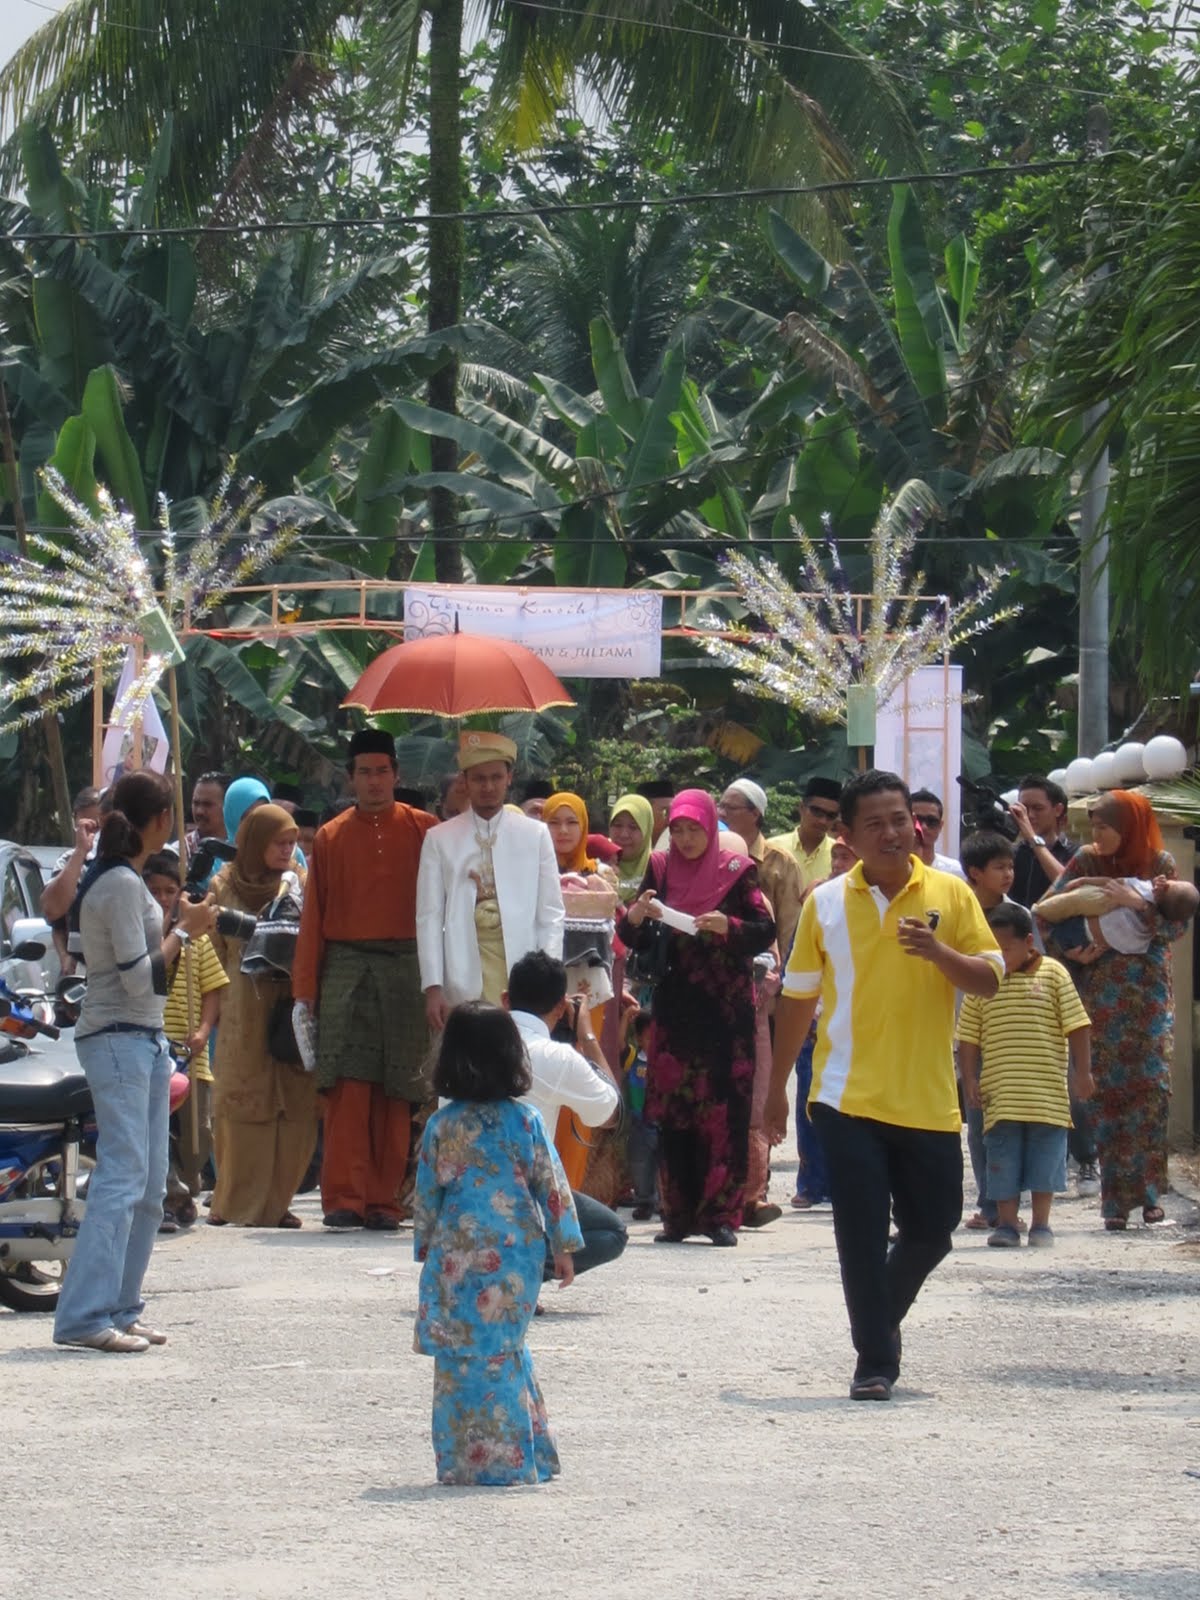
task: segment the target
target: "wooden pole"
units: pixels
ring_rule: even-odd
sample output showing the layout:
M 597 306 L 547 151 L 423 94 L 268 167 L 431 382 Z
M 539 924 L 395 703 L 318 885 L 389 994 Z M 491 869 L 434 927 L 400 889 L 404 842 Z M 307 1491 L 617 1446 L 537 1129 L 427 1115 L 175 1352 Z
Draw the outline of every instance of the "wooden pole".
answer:
M 181 741 L 181 727 L 176 666 L 172 665 L 168 671 L 168 682 L 171 724 L 172 761 L 174 770 L 176 815 L 179 847 L 179 872 L 181 888 L 187 877 L 188 864 Z M 190 944 L 183 951 L 186 997 L 187 1030 L 189 1039 L 198 1024 L 193 953 Z M 191 1149 L 197 1157 L 200 1148 L 199 1097 L 198 1079 L 194 1070 L 190 1074 L 189 1104 L 190 1109 Z

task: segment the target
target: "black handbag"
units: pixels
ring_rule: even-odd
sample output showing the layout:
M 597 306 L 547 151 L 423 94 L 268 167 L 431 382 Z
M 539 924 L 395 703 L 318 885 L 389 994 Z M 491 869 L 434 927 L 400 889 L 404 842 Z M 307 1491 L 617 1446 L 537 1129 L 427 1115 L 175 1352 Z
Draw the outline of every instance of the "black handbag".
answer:
M 627 961 L 627 973 L 633 983 L 652 987 L 665 977 L 669 967 L 670 945 L 670 929 L 660 921 L 647 919 L 637 933 L 637 943 L 630 949 Z
M 288 986 L 274 1002 L 268 1016 L 267 1029 L 267 1046 L 269 1054 L 275 1059 L 286 1064 L 297 1066 L 303 1065 L 302 1057 L 296 1038 L 293 1022 L 293 1012 L 294 1002 Z

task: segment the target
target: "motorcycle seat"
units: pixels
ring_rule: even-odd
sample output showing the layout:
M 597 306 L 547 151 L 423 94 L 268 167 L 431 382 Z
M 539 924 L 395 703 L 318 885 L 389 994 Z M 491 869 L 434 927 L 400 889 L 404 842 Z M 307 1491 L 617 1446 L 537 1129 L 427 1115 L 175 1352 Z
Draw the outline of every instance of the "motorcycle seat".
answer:
M 86 1116 L 92 1112 L 92 1097 L 82 1069 L 58 1066 L 31 1056 L 19 1062 L 0 1064 L 0 1123 L 53 1123 Z

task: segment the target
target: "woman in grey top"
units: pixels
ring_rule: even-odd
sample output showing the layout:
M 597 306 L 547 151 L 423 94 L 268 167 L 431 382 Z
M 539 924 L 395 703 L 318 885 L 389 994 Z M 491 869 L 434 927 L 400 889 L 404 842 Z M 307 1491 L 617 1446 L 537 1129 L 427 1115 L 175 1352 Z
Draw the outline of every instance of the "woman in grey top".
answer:
M 139 1352 L 166 1341 L 164 1335 L 143 1324 L 142 1283 L 161 1218 L 168 1161 L 169 1082 L 173 1068 L 162 1029 L 168 969 L 190 937 L 209 930 L 216 918 L 212 904 L 181 902 L 178 929 L 162 939 L 162 912 L 142 880 L 145 859 L 165 845 L 172 831 L 172 789 L 165 777 L 145 771 L 125 775 L 114 788 L 113 809 L 100 831 L 96 860 L 81 883 L 78 916 L 89 985 L 75 1033 L 76 1049 L 91 1091 L 99 1130 L 97 1164 L 89 1183 L 86 1210 L 59 1300 L 54 1329 L 54 1342 L 112 1352 Z

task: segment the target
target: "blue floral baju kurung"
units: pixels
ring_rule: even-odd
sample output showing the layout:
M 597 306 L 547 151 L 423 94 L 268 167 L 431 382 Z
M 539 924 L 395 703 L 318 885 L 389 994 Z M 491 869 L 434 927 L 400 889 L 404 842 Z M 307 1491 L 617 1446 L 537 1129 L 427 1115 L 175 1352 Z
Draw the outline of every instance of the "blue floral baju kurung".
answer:
M 439 1482 L 458 1485 L 500 1485 L 543 1482 L 559 1472 L 559 1461 L 525 1340 L 543 1278 L 546 1233 L 556 1254 L 583 1247 L 568 1183 L 539 1112 L 525 1103 L 504 1100 L 484 1103 L 455 1101 L 430 1117 L 422 1142 L 414 1199 L 415 1255 L 423 1264 L 413 1348 L 434 1357 L 433 1438 Z

